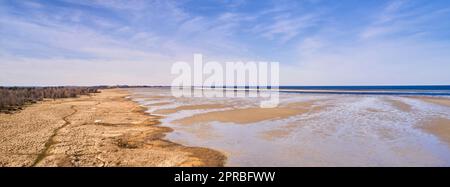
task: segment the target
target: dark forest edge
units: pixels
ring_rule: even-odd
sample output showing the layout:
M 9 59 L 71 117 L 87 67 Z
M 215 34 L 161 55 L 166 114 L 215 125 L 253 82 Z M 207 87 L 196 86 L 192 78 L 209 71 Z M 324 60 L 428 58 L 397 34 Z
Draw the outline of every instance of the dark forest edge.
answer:
M 100 93 L 99 89 L 125 88 L 156 87 L 154 86 L 137 86 L 119 85 L 114 86 L 63 86 L 41 87 L 12 87 L 0 86 L 0 113 L 9 113 L 9 114 L 22 109 L 26 106 L 47 99 L 73 98 L 77 97 L 81 95 L 89 95 L 93 93 Z
M 0 87 L 0 113 L 11 113 L 23 109 L 24 106 L 48 99 L 71 98 L 77 97 L 81 95 L 88 95 L 92 93 L 99 93 L 98 88 L 94 87 Z

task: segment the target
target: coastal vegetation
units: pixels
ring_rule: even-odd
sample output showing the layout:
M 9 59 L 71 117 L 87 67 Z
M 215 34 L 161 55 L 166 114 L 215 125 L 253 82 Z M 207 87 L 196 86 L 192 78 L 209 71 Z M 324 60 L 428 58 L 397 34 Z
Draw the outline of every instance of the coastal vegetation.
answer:
M 14 111 L 22 109 L 24 105 L 29 104 L 36 103 L 37 101 L 41 101 L 45 99 L 70 98 L 76 97 L 80 95 L 87 95 L 91 93 L 99 93 L 98 87 L 0 87 L 0 112 L 6 113 L 10 113 Z

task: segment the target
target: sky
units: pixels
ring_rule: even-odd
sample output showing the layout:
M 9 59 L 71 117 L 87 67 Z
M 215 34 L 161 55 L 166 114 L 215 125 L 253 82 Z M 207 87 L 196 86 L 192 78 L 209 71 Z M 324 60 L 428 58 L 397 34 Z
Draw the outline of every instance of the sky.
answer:
M 171 65 L 178 61 L 192 62 L 194 52 L 203 54 L 205 62 L 210 61 L 224 62 L 229 61 L 275 61 L 280 63 L 280 85 L 409 85 L 450 84 L 450 0 L 363 0 L 199 0 L 144 0 L 41 0 L 0 0 L 0 85 L 5 86 L 103 85 L 169 85 L 176 75 L 170 74 Z

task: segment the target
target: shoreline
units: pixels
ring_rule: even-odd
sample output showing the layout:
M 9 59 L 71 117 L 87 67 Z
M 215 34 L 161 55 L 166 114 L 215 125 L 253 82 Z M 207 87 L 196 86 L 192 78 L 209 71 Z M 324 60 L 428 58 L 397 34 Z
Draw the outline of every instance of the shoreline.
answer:
M 1 135 L 0 144 L 0 166 L 23 166 L 27 167 L 34 166 L 224 166 L 226 158 L 223 153 L 208 148 L 184 146 L 164 139 L 167 133 L 174 130 L 168 127 L 159 126 L 161 117 L 151 115 L 145 112 L 146 108 L 142 107 L 137 103 L 126 97 L 131 94 L 125 89 L 105 89 L 100 93 L 76 98 L 60 99 L 40 102 L 29 106 L 14 114 L 0 114 L 0 130 Z
M 191 156 L 197 157 L 201 161 L 196 163 L 182 162 L 179 166 L 198 166 L 215 167 L 219 166 L 220 167 L 224 167 L 227 159 L 224 153 L 222 153 L 213 149 L 204 147 L 198 147 L 186 146 L 179 143 L 176 143 L 166 139 L 164 139 L 168 133 L 172 133 L 175 129 L 161 125 L 160 119 L 165 117 L 161 115 L 155 115 L 145 112 L 149 109 L 132 100 L 130 92 L 125 89 L 119 88 L 119 89 L 127 91 L 127 95 L 122 97 L 124 99 L 137 105 L 140 108 L 134 112 L 140 113 L 146 116 L 152 117 L 158 120 L 156 124 L 152 124 L 156 127 L 161 129 L 161 133 L 159 139 L 159 140 L 164 142 L 170 144 L 169 146 L 180 146 L 189 151 L 194 155 Z

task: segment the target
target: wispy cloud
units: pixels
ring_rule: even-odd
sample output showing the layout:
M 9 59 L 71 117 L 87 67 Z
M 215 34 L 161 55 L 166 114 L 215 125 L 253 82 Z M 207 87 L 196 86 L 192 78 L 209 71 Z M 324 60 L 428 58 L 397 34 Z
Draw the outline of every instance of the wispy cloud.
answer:
M 399 34 L 397 37 L 406 37 L 410 35 L 415 35 L 418 33 L 425 32 L 433 27 L 441 27 L 441 24 L 429 24 L 431 23 L 449 16 L 449 7 L 435 7 L 425 4 L 419 4 L 415 1 L 397 0 L 395 1 L 391 1 L 385 5 L 385 7 L 378 13 L 374 17 L 373 21 L 364 29 L 360 35 L 364 39 L 368 39 L 380 36 Z
M 256 25 L 253 30 L 257 33 L 266 38 L 273 40 L 278 38 L 281 42 L 285 42 L 295 37 L 300 33 L 301 33 L 303 29 L 308 28 L 315 25 L 316 17 L 315 15 L 306 15 L 299 17 L 292 17 L 288 15 L 280 15 L 282 16 L 275 17 L 273 23 L 269 24 L 264 24 Z
M 427 73 L 422 79 L 437 82 L 441 76 L 440 69 L 435 67 L 443 65 L 450 58 L 443 51 L 449 49 L 450 27 L 445 21 L 450 19 L 450 9 L 445 2 L 399 1 L 377 1 L 375 6 L 365 6 L 366 2 L 357 3 L 350 1 L 329 2 L 325 1 L 243 1 L 239 0 L 207 1 L 198 1 L 134 0 L 128 1 L 110 0 L 80 1 L 70 0 L 46 1 L 13 1 L 5 0 L 0 3 L 0 84 L 64 84 L 77 84 L 74 78 L 78 74 L 86 77 L 79 84 L 111 83 L 144 84 L 169 84 L 171 79 L 169 72 L 171 63 L 181 60 L 191 60 L 193 53 L 202 53 L 209 59 L 218 61 L 228 59 L 251 59 L 280 61 L 283 69 L 289 69 L 289 73 L 282 74 L 286 83 L 303 84 L 303 81 L 311 84 L 330 83 L 334 81 L 338 84 L 354 83 L 356 79 L 369 82 L 383 82 L 384 78 L 399 72 L 404 62 L 411 62 L 408 66 L 423 69 L 429 72 L 436 70 L 436 74 Z M 347 70 L 353 68 L 367 73 L 352 73 Z M 414 60 L 407 52 L 414 51 Z M 414 72 L 405 77 L 413 78 Z M 48 77 L 62 77 L 57 80 Z M 368 73 L 372 78 L 364 78 Z M 96 79 L 97 75 L 105 78 Z

